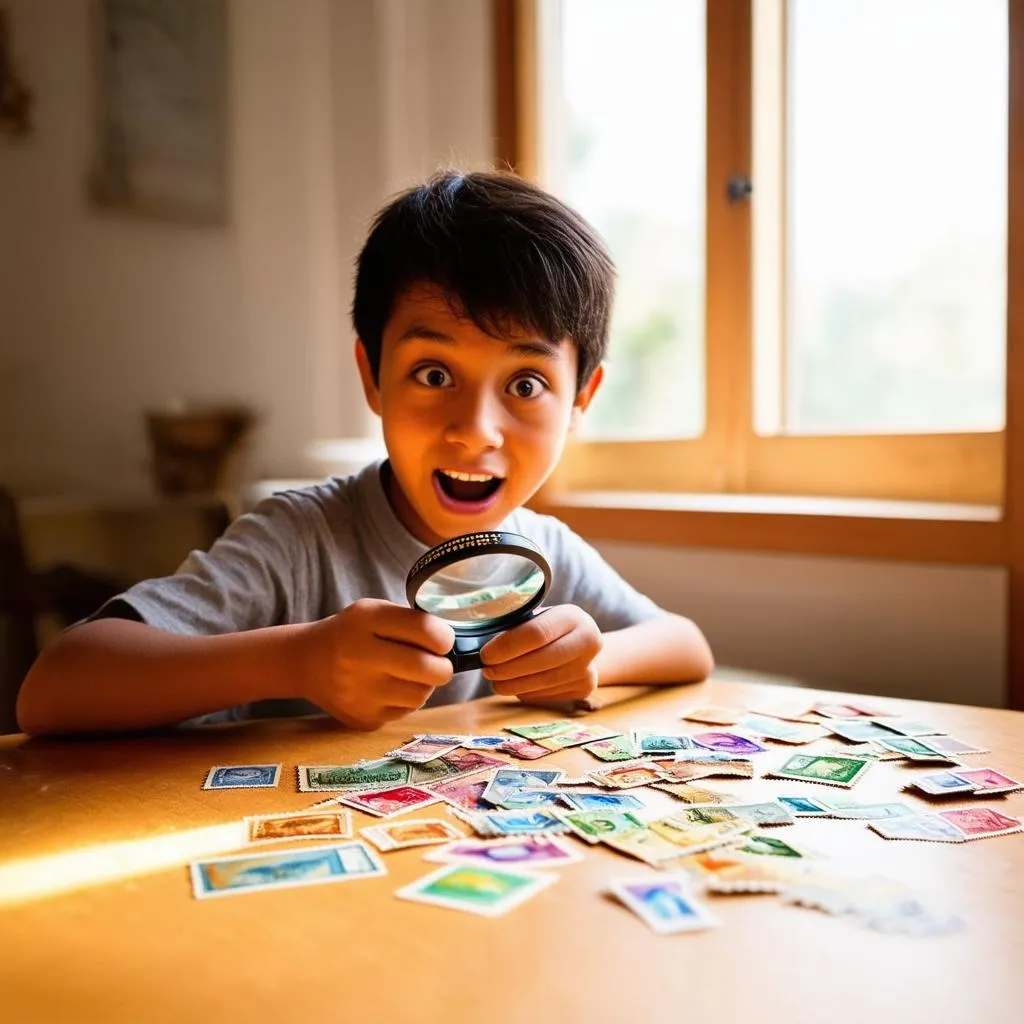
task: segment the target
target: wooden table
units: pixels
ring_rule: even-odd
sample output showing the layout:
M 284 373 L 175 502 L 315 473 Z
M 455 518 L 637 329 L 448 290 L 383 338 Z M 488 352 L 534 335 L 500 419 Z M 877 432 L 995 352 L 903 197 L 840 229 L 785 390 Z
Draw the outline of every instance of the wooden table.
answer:
M 886 935 L 768 896 L 708 897 L 723 926 L 710 932 L 658 937 L 602 891 L 611 876 L 647 875 L 653 870 L 601 847 L 588 850 L 584 862 L 564 868 L 557 883 L 503 918 L 492 919 L 396 900 L 393 891 L 434 869 L 416 849 L 386 854 L 387 877 L 195 902 L 184 865 L 199 856 L 223 854 L 225 826 L 246 814 L 304 808 L 317 798 L 294 791 L 295 764 L 340 763 L 377 755 L 417 731 L 488 734 L 510 722 L 544 721 L 552 715 L 495 698 L 419 713 L 374 734 L 353 734 L 321 719 L 264 722 L 111 741 L 40 741 L 11 736 L 0 742 L 0 1019 L 14 1021 L 498 1021 L 502 1022 L 737 1021 L 836 1022 L 909 1021 L 1020 1022 L 1024 1013 L 1024 835 L 954 845 L 884 841 L 861 822 L 805 819 L 776 832 L 849 864 L 903 882 L 968 919 L 965 932 L 928 939 Z M 1019 777 L 1024 770 L 1024 714 L 998 710 L 884 699 L 883 707 L 930 721 L 961 739 L 991 746 L 992 754 L 973 759 Z M 695 687 L 671 688 L 597 712 L 588 720 L 612 726 L 653 723 L 678 727 L 680 710 L 699 701 L 749 706 L 795 694 L 782 687 L 713 681 Z M 277 790 L 203 791 L 200 787 L 210 765 L 280 762 L 283 781 Z M 877 765 L 853 792 L 862 799 L 893 797 L 913 770 L 892 762 Z M 812 783 L 722 779 L 709 784 L 750 796 L 836 792 Z M 597 763 L 578 748 L 544 759 L 575 774 Z M 984 800 L 1017 817 L 1024 813 L 1024 794 Z M 758 773 L 782 761 L 790 747 L 757 756 Z M 354 812 L 357 828 L 371 822 Z

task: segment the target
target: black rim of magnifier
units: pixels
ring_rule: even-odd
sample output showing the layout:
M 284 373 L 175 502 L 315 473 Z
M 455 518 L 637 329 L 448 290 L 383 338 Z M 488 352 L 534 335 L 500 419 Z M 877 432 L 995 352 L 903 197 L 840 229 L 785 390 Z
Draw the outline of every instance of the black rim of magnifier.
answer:
M 406 592 L 409 606 L 419 608 L 416 597 L 421 586 L 438 571 L 469 557 L 481 555 L 508 554 L 518 555 L 532 561 L 541 569 L 544 579 L 543 585 L 527 603 L 514 611 L 482 623 L 449 623 L 458 635 L 468 636 L 496 631 L 505 621 L 516 621 L 525 616 L 543 600 L 549 587 L 551 578 L 550 566 L 538 547 L 526 537 L 508 532 L 487 531 L 458 536 L 431 548 L 414 564 L 407 577 Z

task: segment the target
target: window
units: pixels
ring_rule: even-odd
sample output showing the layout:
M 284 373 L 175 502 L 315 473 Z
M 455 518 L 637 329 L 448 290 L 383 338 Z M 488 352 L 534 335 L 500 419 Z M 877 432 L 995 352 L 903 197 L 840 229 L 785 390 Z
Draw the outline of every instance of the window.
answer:
M 517 61 L 531 63 L 535 115 L 518 120 L 534 165 L 522 168 L 579 209 L 604 234 L 620 268 L 620 289 L 606 386 L 593 406 L 588 435 L 566 455 L 558 482 L 574 490 L 728 491 L 998 503 L 1002 494 L 1006 313 L 1008 59 L 1008 0 L 639 0 L 519 0 L 534 18 L 520 23 Z M 752 198 L 730 198 L 726 187 L 751 176 Z M 534 34 L 524 46 L 523 24 Z

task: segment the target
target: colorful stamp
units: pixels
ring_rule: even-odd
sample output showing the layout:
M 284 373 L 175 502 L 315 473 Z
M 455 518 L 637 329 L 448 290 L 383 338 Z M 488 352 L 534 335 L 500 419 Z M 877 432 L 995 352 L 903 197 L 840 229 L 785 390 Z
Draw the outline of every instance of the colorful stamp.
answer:
M 692 884 L 688 875 L 682 873 L 674 875 L 667 874 L 657 878 L 623 878 L 611 880 L 608 891 L 658 934 L 674 934 L 705 929 L 716 926 L 719 922 L 692 895 Z
M 929 760 L 935 759 L 947 761 L 954 761 L 948 753 L 939 750 L 928 742 L 915 738 L 896 735 L 885 738 L 880 738 L 876 740 L 882 748 L 902 754 L 909 758 Z
M 476 779 L 461 778 L 432 784 L 425 787 L 438 796 L 447 804 L 470 811 L 485 811 L 491 809 L 491 805 L 483 800 L 483 794 L 489 784 L 490 780 L 487 776 Z
M 564 773 L 559 769 L 534 769 L 502 767 L 495 770 L 489 784 L 483 793 L 483 800 L 497 806 L 505 806 L 505 800 L 518 791 L 525 790 L 547 790 L 554 786 Z
M 437 802 L 440 798 L 434 793 L 416 786 L 393 787 L 377 790 L 365 790 L 340 797 L 339 802 L 363 812 L 382 817 L 387 817 L 424 807 Z
M 969 839 L 1003 835 L 1021 831 L 1021 819 L 1004 815 L 995 809 L 987 807 L 971 807 L 937 812 L 938 816 L 953 825 Z
M 350 765 L 338 765 L 296 766 L 299 792 L 345 791 L 399 784 L 409 782 L 411 766 L 406 763 L 386 758 Z
M 945 771 L 920 776 L 907 784 L 906 789 L 916 789 L 930 796 L 942 796 L 972 793 L 976 787 L 971 781 L 959 777 L 950 771 Z
M 352 838 L 351 816 L 348 811 L 329 813 L 312 813 L 304 812 L 254 816 L 244 818 L 248 843 L 253 844 L 312 839 L 324 840 Z
M 416 819 L 414 820 L 366 827 L 360 830 L 361 834 L 382 852 L 430 845 L 445 844 L 464 838 L 464 834 L 449 823 L 439 819 Z
M 830 816 L 831 810 L 820 802 L 804 796 L 779 796 L 777 801 L 789 809 L 792 814 L 798 817 L 806 816 L 813 817 Z
M 509 810 L 516 810 L 531 807 L 548 807 L 552 808 L 564 806 L 561 790 L 541 790 L 525 789 L 508 792 L 496 806 Z
M 908 737 L 925 737 L 942 734 L 943 730 L 933 727 L 926 723 L 898 716 L 876 717 L 876 723 L 889 730 Z
M 577 724 L 569 720 L 558 720 L 541 724 L 506 726 L 504 730 L 518 736 L 535 742 L 544 739 L 566 732 L 572 731 L 578 728 Z
M 988 748 L 978 746 L 944 735 L 928 737 L 927 742 L 928 746 L 940 752 L 955 755 L 968 755 L 990 753 Z
M 622 835 L 635 830 L 644 828 L 644 822 L 630 811 L 619 811 L 591 810 L 581 811 L 560 812 L 558 816 L 575 834 L 589 843 L 595 844 L 608 837 Z
M 856 784 L 874 763 L 872 759 L 822 755 L 807 755 L 799 754 L 791 757 L 776 770 L 766 773 L 768 777 L 793 779 L 820 783 L 848 788 Z
M 632 760 L 636 758 L 636 753 L 631 737 L 623 735 L 613 737 L 585 744 L 582 749 L 603 761 L 615 761 Z
M 884 838 L 894 840 L 914 840 L 957 843 L 965 841 L 965 836 L 954 825 L 935 814 L 922 814 L 886 820 L 870 821 L 869 827 Z
M 465 748 L 471 750 L 489 749 L 492 750 L 501 747 L 509 741 L 507 736 L 474 736 L 470 737 L 464 737 L 461 744 Z
M 734 794 L 694 786 L 685 782 L 665 782 L 661 783 L 654 783 L 651 788 L 668 793 L 683 802 L 689 804 L 721 805 L 721 804 L 737 802 Z
M 983 767 L 971 769 L 957 769 L 950 772 L 956 777 L 966 781 L 973 785 L 976 794 L 984 794 L 991 795 L 1016 791 L 1024 787 L 1021 783 L 992 768 Z
M 571 730 L 561 732 L 552 736 L 539 739 L 535 741 L 538 745 L 554 751 L 610 739 L 618 734 L 614 731 L 601 727 L 575 727 Z
M 767 751 L 768 748 L 750 738 L 734 732 L 714 731 L 708 731 L 694 734 L 692 738 L 700 746 L 713 750 L 744 756 Z
M 847 819 L 871 821 L 886 820 L 915 816 L 917 812 L 908 805 L 899 801 L 891 801 L 867 804 L 859 804 L 852 801 L 848 804 L 830 803 L 832 817 L 839 819 Z
M 488 916 L 498 916 L 521 904 L 555 881 L 558 875 L 550 873 L 533 873 L 521 870 L 498 869 L 482 865 L 453 865 L 443 867 L 410 885 L 398 890 L 395 895 L 400 898 Z
M 665 776 L 660 769 L 646 765 L 628 765 L 624 764 L 588 774 L 590 780 L 601 787 L 623 789 L 646 785 L 659 781 L 664 781 Z
M 521 810 L 504 810 L 473 814 L 468 820 L 478 834 L 486 836 L 501 836 L 524 835 L 544 833 L 561 833 L 567 830 L 566 824 L 551 810 L 547 808 Z
M 550 755 L 553 751 L 530 740 L 522 738 L 507 739 L 503 746 L 492 748 L 499 752 L 508 754 L 519 759 L 534 760 Z
M 517 838 L 482 840 L 467 839 L 452 843 L 425 855 L 424 860 L 436 863 L 482 865 L 494 867 L 511 866 L 531 869 L 538 868 L 557 867 L 582 861 L 584 857 L 557 836 L 533 835 Z
M 403 761 L 420 763 L 428 761 L 458 749 L 462 744 L 462 737 L 448 737 L 422 736 L 414 739 L 408 743 L 385 753 L 386 757 L 393 758 Z
M 634 810 L 641 809 L 645 806 L 643 801 L 636 795 L 632 793 L 577 791 L 570 792 L 560 791 L 561 799 L 570 809 L 580 811 Z
M 203 785 L 203 790 L 226 789 L 275 788 L 278 784 L 281 767 L 280 763 L 267 765 L 249 765 L 215 766 L 209 770 Z
M 793 845 L 775 837 L 755 833 L 746 837 L 741 845 L 735 847 L 735 852 L 755 856 L 768 856 L 795 859 L 804 858 L 805 854 Z
M 755 826 L 759 827 L 788 825 L 795 824 L 795 820 L 788 808 L 778 801 L 765 801 L 756 803 L 738 804 L 730 804 L 720 808 L 729 811 Z
M 703 749 L 689 735 L 669 733 L 652 729 L 638 728 L 633 731 L 633 745 L 638 755 L 655 754 L 670 754 L 680 750 Z
M 220 858 L 196 862 L 190 865 L 194 896 L 198 899 L 212 898 L 262 890 L 287 888 L 385 875 L 387 871 L 375 853 L 360 840 L 299 850 Z
M 604 844 L 624 854 L 635 858 L 653 866 L 659 866 L 679 858 L 683 853 L 679 846 L 648 828 L 616 836 L 610 836 L 602 840 Z
M 832 720 L 827 723 L 826 730 L 850 742 L 861 743 L 870 741 L 891 740 L 896 734 L 892 731 L 869 719 L 860 719 L 856 720 Z

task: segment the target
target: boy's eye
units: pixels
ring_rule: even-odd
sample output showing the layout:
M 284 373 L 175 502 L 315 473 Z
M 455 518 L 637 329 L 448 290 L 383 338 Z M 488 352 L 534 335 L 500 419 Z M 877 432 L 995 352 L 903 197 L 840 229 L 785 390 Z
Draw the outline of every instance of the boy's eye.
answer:
M 413 375 L 415 380 L 424 385 L 431 388 L 441 388 L 449 386 L 453 383 L 451 375 L 443 367 L 436 365 L 428 365 L 418 368 Z
M 539 397 L 546 388 L 544 381 L 538 376 L 532 374 L 515 377 L 509 384 L 506 391 L 518 398 L 525 399 L 533 399 Z

